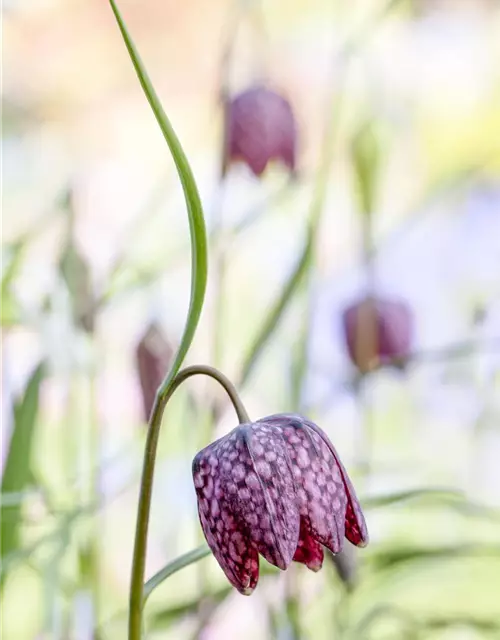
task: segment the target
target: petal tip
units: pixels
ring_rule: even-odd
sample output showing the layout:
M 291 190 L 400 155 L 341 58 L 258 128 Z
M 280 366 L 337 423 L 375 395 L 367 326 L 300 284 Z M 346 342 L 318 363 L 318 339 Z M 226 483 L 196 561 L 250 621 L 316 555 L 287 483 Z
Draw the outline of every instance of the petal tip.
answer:
M 246 596 L 250 596 L 254 592 L 255 586 L 256 585 L 249 585 L 245 587 L 237 587 L 237 590 L 241 595 Z
M 369 541 L 369 537 L 367 533 L 363 536 L 363 537 L 357 544 L 356 546 L 360 548 L 364 548 L 368 545 Z

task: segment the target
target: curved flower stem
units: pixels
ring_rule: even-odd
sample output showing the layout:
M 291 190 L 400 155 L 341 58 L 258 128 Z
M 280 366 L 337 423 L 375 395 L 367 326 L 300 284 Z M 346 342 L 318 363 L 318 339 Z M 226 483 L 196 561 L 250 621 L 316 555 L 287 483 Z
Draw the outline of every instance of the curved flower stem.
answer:
M 182 369 L 174 378 L 168 388 L 162 387 L 158 390 L 150 419 L 146 443 L 140 489 L 140 493 L 134 547 L 129 606 L 129 640 L 140 640 L 141 634 L 142 612 L 145 595 L 144 585 L 143 587 L 146 559 L 147 537 L 157 448 L 162 418 L 165 407 L 175 391 L 186 379 L 196 374 L 206 375 L 213 378 L 220 383 L 228 394 L 237 414 L 240 423 L 250 422 L 248 415 L 242 403 L 234 386 L 229 379 L 216 369 L 207 365 L 194 365 Z

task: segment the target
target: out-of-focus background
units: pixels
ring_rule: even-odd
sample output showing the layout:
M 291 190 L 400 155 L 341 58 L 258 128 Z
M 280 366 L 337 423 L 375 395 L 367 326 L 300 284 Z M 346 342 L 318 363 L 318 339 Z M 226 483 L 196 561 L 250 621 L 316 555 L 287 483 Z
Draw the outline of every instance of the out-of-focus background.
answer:
M 286 411 L 304 412 L 329 434 L 351 475 L 366 514 L 371 540 L 366 550 L 350 547 L 315 575 L 299 564 L 276 574 L 262 561 L 259 587 L 249 599 L 231 590 L 212 556 L 168 579 L 151 597 L 145 613 L 147 638 L 370 640 L 472 640 L 500 637 L 500 6 L 496 0 L 325 1 L 122 0 L 120 8 L 191 163 L 200 190 L 210 235 L 209 289 L 200 327 L 187 362 L 216 364 L 237 383 L 251 417 Z M 103 0 L 4 0 L 3 7 L 2 515 L 2 636 L 7 640 L 112 640 L 126 637 L 127 595 L 147 411 L 156 385 L 169 366 L 184 325 L 189 300 L 190 258 L 188 226 L 182 192 L 171 157 L 135 75 L 108 3 Z M 235 425 L 235 416 L 212 381 L 193 378 L 178 392 L 166 411 L 159 447 L 147 561 L 147 576 L 202 542 L 191 475 L 191 459 L 200 448 Z M 233 162 L 221 178 L 224 120 L 221 103 L 262 82 L 288 100 L 296 119 L 296 173 L 273 161 L 258 178 L 244 162 Z

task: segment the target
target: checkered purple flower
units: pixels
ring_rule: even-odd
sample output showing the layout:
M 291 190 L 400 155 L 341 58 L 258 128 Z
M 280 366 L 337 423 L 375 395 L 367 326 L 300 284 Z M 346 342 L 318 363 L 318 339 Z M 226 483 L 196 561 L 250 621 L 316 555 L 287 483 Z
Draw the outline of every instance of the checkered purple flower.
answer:
M 344 536 L 356 546 L 366 546 L 368 539 L 366 524 L 350 480 L 333 446 L 326 435 L 317 425 L 296 414 L 277 414 L 238 427 L 197 454 L 193 462 L 193 476 L 198 502 L 199 517 L 208 544 L 231 584 L 243 595 L 250 595 L 257 584 L 259 573 L 259 554 L 275 566 L 285 571 L 293 560 L 304 564 L 313 571 L 319 571 L 323 562 L 323 545 L 335 553 L 341 552 Z
M 343 329 L 348 353 L 351 360 L 361 373 L 366 373 L 385 363 L 403 369 L 411 353 L 414 326 L 412 310 L 405 301 L 380 297 L 367 296 L 356 301 L 346 308 L 342 315 Z
M 231 163 L 243 161 L 258 178 L 262 175 L 269 161 L 280 160 L 291 172 L 295 172 L 296 154 L 296 124 L 290 103 L 277 93 L 262 85 L 257 85 L 239 94 L 226 104 L 225 129 L 225 140 L 223 170 L 225 174 Z

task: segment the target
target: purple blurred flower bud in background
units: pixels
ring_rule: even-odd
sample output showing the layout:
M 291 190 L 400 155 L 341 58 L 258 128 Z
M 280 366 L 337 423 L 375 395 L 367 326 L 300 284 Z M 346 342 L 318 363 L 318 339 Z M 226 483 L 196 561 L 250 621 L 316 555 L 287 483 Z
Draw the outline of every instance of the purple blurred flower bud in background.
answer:
M 239 94 L 226 104 L 223 173 L 226 173 L 231 163 L 241 161 L 248 165 L 254 174 L 260 178 L 270 160 L 280 160 L 291 172 L 295 172 L 296 160 L 296 146 L 297 136 L 295 119 L 289 102 L 278 94 L 264 86 L 255 86 Z
M 148 422 L 155 399 L 156 392 L 169 368 L 172 358 L 173 352 L 172 348 L 159 327 L 154 321 L 147 328 L 136 347 L 136 362 L 142 396 L 144 419 Z
M 336 554 L 342 550 L 344 537 L 357 546 L 366 546 L 368 539 L 366 524 L 350 480 L 333 446 L 324 432 L 315 424 L 298 415 L 290 414 L 277 414 L 238 427 L 197 454 L 193 462 L 193 476 L 198 502 L 199 517 L 208 544 L 231 584 L 242 594 L 249 596 L 257 584 L 259 575 L 259 553 L 269 562 L 283 570 L 294 560 L 317 572 L 323 565 L 323 545 Z
M 361 373 L 365 373 L 374 369 L 386 361 L 393 366 L 404 368 L 412 349 L 413 333 L 413 315 L 409 306 L 403 301 L 368 296 L 355 302 L 344 311 L 342 317 L 344 335 L 349 356 L 351 360 Z

